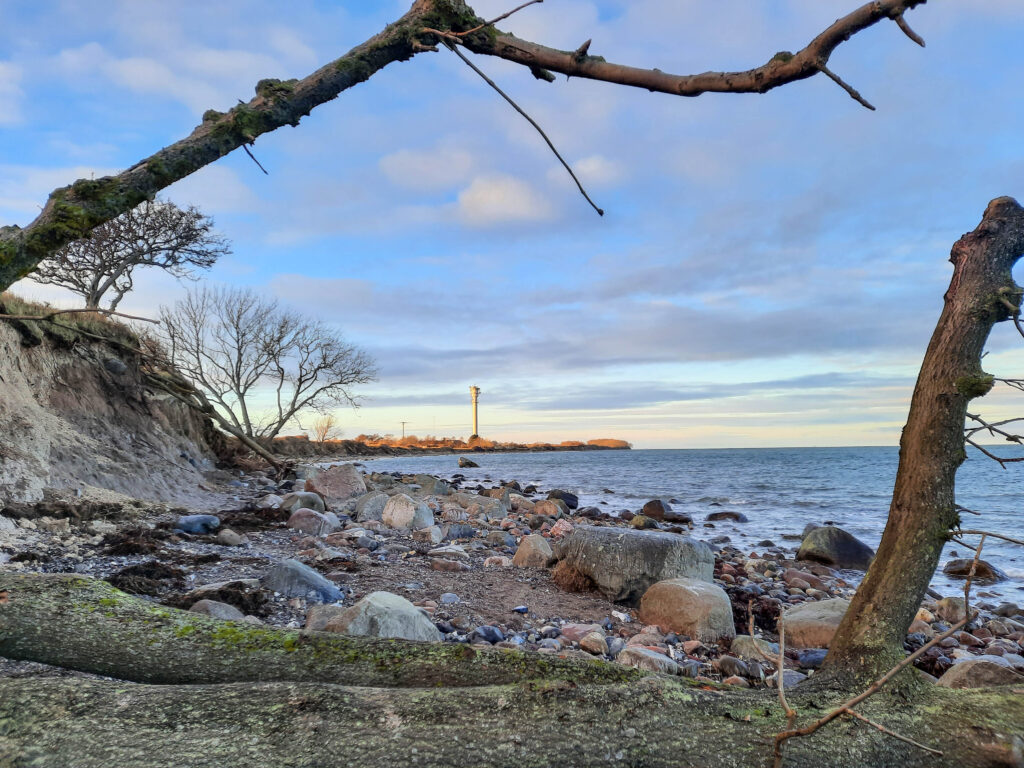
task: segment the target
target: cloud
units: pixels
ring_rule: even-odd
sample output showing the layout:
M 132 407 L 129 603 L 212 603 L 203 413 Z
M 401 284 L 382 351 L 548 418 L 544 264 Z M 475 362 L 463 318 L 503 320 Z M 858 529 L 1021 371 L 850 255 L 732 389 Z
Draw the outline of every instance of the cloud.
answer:
M 20 85 L 22 77 L 22 68 L 16 63 L 0 61 L 0 126 L 19 124 L 23 118 L 21 110 L 21 104 L 23 96 L 23 92 Z
M 474 228 L 484 228 L 513 223 L 541 222 L 552 219 L 556 212 L 553 206 L 540 191 L 525 181 L 510 176 L 497 174 L 477 177 L 458 195 L 457 210 L 460 221 L 467 226 Z
M 7 223 L 23 225 L 31 221 L 41 210 L 51 192 L 57 188 L 67 186 L 79 179 L 97 178 L 117 173 L 119 169 L 84 165 L 48 168 L 23 165 L 0 165 L 0 219 Z
M 379 165 L 382 172 L 395 185 L 403 188 L 420 191 L 433 191 L 446 189 L 464 183 L 471 175 L 477 164 L 473 155 L 469 152 L 461 149 L 444 147 L 436 147 L 432 149 L 417 150 L 405 149 L 388 154 L 380 159 Z

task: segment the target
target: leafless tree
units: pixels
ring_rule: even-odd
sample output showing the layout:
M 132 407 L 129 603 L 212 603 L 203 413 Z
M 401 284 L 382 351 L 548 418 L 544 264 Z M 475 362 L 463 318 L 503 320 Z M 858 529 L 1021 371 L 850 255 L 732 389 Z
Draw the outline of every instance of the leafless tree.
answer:
M 61 286 L 83 297 L 87 308 L 96 309 L 105 295 L 112 296 L 108 309 L 114 310 L 122 299 L 133 287 L 134 271 L 141 267 L 159 268 L 179 278 L 191 277 L 193 268 L 208 269 L 222 256 L 231 253 L 229 244 L 213 231 L 213 221 L 192 205 L 183 210 L 171 201 L 148 201 L 95 228 L 89 237 L 70 242 L 40 263 L 33 275 L 36 282 Z
M 303 411 L 323 412 L 339 404 L 358 405 L 352 387 L 375 380 L 376 369 L 370 355 L 348 343 L 329 326 L 280 307 L 278 303 L 246 289 L 224 288 L 198 288 L 171 307 L 160 307 L 162 332 L 169 362 L 203 391 L 216 409 L 240 432 L 253 439 L 269 440 L 277 435 Z
M 313 422 L 310 429 L 312 439 L 321 450 L 323 450 L 325 443 L 330 440 L 335 440 L 341 435 L 341 431 L 337 425 L 337 418 L 333 412 L 323 412 Z

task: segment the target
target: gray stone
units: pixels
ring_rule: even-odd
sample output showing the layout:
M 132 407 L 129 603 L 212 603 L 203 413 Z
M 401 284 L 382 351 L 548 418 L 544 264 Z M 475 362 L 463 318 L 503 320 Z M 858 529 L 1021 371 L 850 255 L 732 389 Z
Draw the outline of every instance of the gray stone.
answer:
M 8 517 L 0 515 L 0 532 L 13 532 L 18 530 L 18 526 L 14 520 Z
M 451 493 L 451 488 L 448 483 L 431 475 L 423 474 L 418 474 L 414 476 L 413 481 L 420 486 L 423 495 L 442 496 L 446 496 Z
M 991 583 L 1008 580 L 1007 574 L 987 561 L 979 559 L 976 564 L 973 579 L 974 583 Z M 968 559 L 955 559 L 948 562 L 943 568 L 943 573 L 952 576 L 966 578 L 969 574 L 974 563 L 973 558 Z
M 797 555 L 797 560 L 809 560 L 844 569 L 867 570 L 875 554 L 872 549 L 851 534 L 835 526 L 824 526 L 810 531 L 804 539 Z
M 779 650 L 778 644 L 769 642 L 760 638 L 753 638 L 749 635 L 737 635 L 732 640 L 730 647 L 731 652 L 736 656 L 747 661 L 764 661 L 766 653 L 769 659 L 776 658 Z
M 478 468 L 479 466 L 477 463 L 465 457 L 460 456 L 458 460 L 458 468 Z
M 305 508 L 320 512 L 326 511 L 326 507 L 323 500 L 318 494 L 304 491 L 289 493 L 282 498 L 280 505 L 280 509 L 290 512 L 300 508 Z
M 245 541 L 243 536 L 231 529 L 226 528 L 219 531 L 217 538 L 218 543 L 227 546 L 236 547 L 242 545 Z
M 654 583 L 644 594 L 640 603 L 640 619 L 646 624 L 659 626 L 662 631 L 672 631 L 711 644 L 716 643 L 721 639 L 730 639 L 736 635 L 733 618 L 731 601 L 723 589 L 715 584 L 700 580 L 685 578 L 675 578 Z
M 286 560 L 272 568 L 262 579 L 262 585 L 268 589 L 288 597 L 312 598 L 325 602 L 335 602 L 343 599 L 343 593 L 336 585 L 309 567 L 295 560 Z
M 306 490 L 318 492 L 326 498 L 328 502 L 333 505 L 342 504 L 349 499 L 366 493 L 367 488 L 360 472 L 353 464 L 347 463 L 332 466 L 325 469 L 309 472 L 306 479 Z
M 189 534 L 195 534 L 199 535 L 213 533 L 220 525 L 220 519 L 213 515 L 201 515 L 189 515 L 179 517 L 176 523 L 176 529 Z
M 382 513 L 382 522 L 389 527 L 399 529 L 416 530 L 434 525 L 433 514 L 428 506 L 401 493 L 393 496 L 388 500 Z
M 128 367 L 122 360 L 112 357 L 104 360 L 103 364 L 105 369 L 112 374 L 119 376 L 124 374 L 128 371 Z
M 650 671 L 673 675 L 678 674 L 679 668 L 675 661 L 663 654 L 638 646 L 627 646 L 618 652 L 615 658 L 615 662 L 628 666 Z
M 327 622 L 324 630 L 352 635 L 437 642 L 442 640 L 443 636 L 424 613 L 405 598 L 386 592 L 373 592 L 345 611 Z
M 340 530 L 341 526 L 336 517 L 332 513 L 324 514 L 310 509 L 300 508 L 292 513 L 287 522 L 287 527 L 315 536 L 326 535 Z
M 305 629 L 313 631 L 323 631 L 329 621 L 345 612 L 346 608 L 338 605 L 322 604 L 316 604 L 309 607 L 307 611 L 305 622 Z
M 839 598 L 799 604 L 789 609 L 782 615 L 785 626 L 787 648 L 828 648 L 837 628 L 850 604 L 847 600 Z
M 643 531 L 623 528 L 578 526 L 559 544 L 560 557 L 566 565 L 592 580 L 599 591 L 610 600 L 635 604 L 650 587 L 657 582 L 675 578 L 688 578 L 711 582 L 713 573 L 714 553 L 708 545 L 690 537 L 659 531 Z
M 787 690 L 805 680 L 808 676 L 794 670 L 786 670 L 783 673 L 783 684 Z M 773 688 L 777 687 L 778 674 L 777 672 L 766 679 L 768 686 Z
M 205 599 L 202 599 L 193 604 L 189 609 L 190 612 L 206 615 L 217 619 L 226 620 L 241 620 L 245 617 L 242 612 L 232 605 L 217 601 Z
M 372 520 L 382 521 L 383 512 L 389 497 L 385 494 L 379 491 L 371 491 L 358 498 L 355 505 L 355 518 L 357 522 L 366 522 Z
M 1000 664 L 986 658 L 974 658 L 952 665 L 939 679 L 937 685 L 950 688 L 974 688 L 1005 685 L 1024 684 L 1024 676 L 1017 672 L 1008 665 Z

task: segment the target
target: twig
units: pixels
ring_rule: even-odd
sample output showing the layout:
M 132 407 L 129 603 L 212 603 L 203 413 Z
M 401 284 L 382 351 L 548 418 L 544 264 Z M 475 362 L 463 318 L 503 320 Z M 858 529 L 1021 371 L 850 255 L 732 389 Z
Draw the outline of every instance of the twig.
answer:
M 577 177 L 570 166 L 560 154 L 550 139 L 537 122 L 529 115 L 491 79 L 468 59 L 453 43 L 446 41 L 447 47 L 451 50 L 466 64 L 474 71 L 491 87 L 498 93 L 520 114 L 535 128 L 545 141 L 551 150 L 575 182 L 581 194 L 600 216 L 604 216 L 604 211 L 594 203 Z
M 903 31 L 906 36 L 921 47 L 926 47 L 926 44 L 923 38 L 913 31 L 906 22 L 902 13 L 901 13 L 893 19 L 901 31 Z
M 755 627 L 753 609 L 753 600 L 748 600 L 748 610 L 749 632 L 755 650 L 762 658 L 777 666 L 776 675 L 777 686 L 780 703 L 786 715 L 787 729 L 792 731 L 798 713 L 791 708 L 785 696 L 784 685 L 785 633 L 783 618 L 781 612 L 778 620 L 779 634 L 779 650 L 776 660 L 768 655 L 758 644 L 755 634 Z M 775 757 L 775 768 L 779 768 L 782 759 L 780 742 L 776 742 Z
M 247 145 L 243 144 L 241 146 L 246 153 L 265 175 L 269 175 L 269 172 L 263 167 L 250 150 Z
M 970 595 L 970 588 L 975 575 L 980 556 L 987 534 L 982 534 L 977 548 L 968 574 L 964 586 L 964 605 L 965 619 L 970 619 L 970 611 L 969 607 Z
M 81 309 L 55 310 L 49 313 L 42 315 L 28 315 L 0 314 L 0 319 L 13 320 L 25 320 L 46 321 L 53 322 L 53 318 L 60 315 L 70 314 L 93 313 L 101 314 L 105 316 L 114 316 L 122 318 L 147 322 L 155 324 L 159 324 L 158 320 L 144 317 L 131 315 L 111 310 L 95 308 L 83 308 Z
M 958 504 L 956 504 L 956 511 L 960 513 L 967 513 L 978 516 L 982 516 L 982 513 L 975 511 Z
M 943 752 L 939 750 L 929 747 L 889 729 L 857 712 L 849 709 L 846 714 L 858 719 L 882 732 L 899 740 L 917 747 L 925 751 L 938 756 L 942 756 Z
M 871 111 L 875 111 L 875 107 L 864 99 L 858 91 L 844 81 L 827 67 L 823 62 L 819 62 L 816 67 L 841 87 L 856 101 Z
M 492 26 L 498 22 L 507 18 L 519 11 L 531 5 L 544 2 L 542 0 L 531 0 L 493 19 L 466 31 L 452 34 L 461 37 L 471 34 L 487 27 Z
M 960 529 L 956 531 L 956 535 L 981 535 L 996 538 L 1020 545 L 1024 547 L 1024 540 L 1014 538 L 1001 534 L 987 531 L 968 529 Z

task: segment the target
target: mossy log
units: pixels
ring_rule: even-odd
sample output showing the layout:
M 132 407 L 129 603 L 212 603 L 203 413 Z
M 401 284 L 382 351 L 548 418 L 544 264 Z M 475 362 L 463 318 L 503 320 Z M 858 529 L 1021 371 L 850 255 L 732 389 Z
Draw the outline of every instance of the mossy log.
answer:
M 312 683 L 249 683 L 208 686 L 156 686 L 83 679 L 0 679 L 0 765 L 51 768 L 218 766 L 222 768 L 265 766 L 338 766 L 415 765 L 424 768 L 462 766 L 525 768 L 553 766 L 610 766 L 748 768 L 772 765 L 772 735 L 784 726 L 783 712 L 769 691 L 700 691 L 680 681 L 650 677 L 629 684 L 585 685 L 528 682 L 513 685 L 464 688 L 364 688 Z M 958 692 L 935 689 L 918 707 L 896 707 L 881 699 L 863 708 L 869 716 L 944 752 L 939 758 L 853 721 L 834 723 L 810 737 L 791 740 L 784 749 L 786 768 L 862 768 L 869 766 L 988 768 L 1018 765 L 1024 714 L 1019 695 L 995 691 Z M 830 702 L 794 693 L 790 700 L 804 714 L 818 716 Z
M 457 645 L 372 640 L 321 633 L 301 633 L 220 621 L 167 608 L 121 593 L 103 582 L 80 576 L 0 573 L 0 655 L 113 676 L 121 680 L 38 677 L 0 679 L 0 767 L 87 768 L 94 766 L 359 766 L 383 764 L 430 766 L 770 766 L 772 736 L 785 726 L 784 714 L 771 691 L 730 690 L 682 679 L 642 674 L 613 664 L 514 651 L 470 649 Z M 786 745 L 786 766 L 1019 766 L 1024 732 L 1024 695 L 1014 689 L 963 691 L 930 688 L 910 702 L 883 692 L 862 706 L 866 715 L 945 753 L 940 759 L 856 722 L 838 722 L 809 737 L 793 740 Z M 843 700 L 841 692 L 793 689 L 789 698 L 806 724 Z
M 376 687 L 407 686 L 472 686 L 511 683 L 529 679 L 568 680 L 578 683 L 624 682 L 642 677 L 639 671 L 619 665 L 578 658 L 565 658 L 510 649 L 482 649 L 459 644 L 423 643 L 284 629 L 221 620 L 156 604 L 121 592 L 105 582 L 76 574 L 0 573 L 0 657 L 37 662 L 143 683 L 188 684 L 275 681 L 314 682 Z

